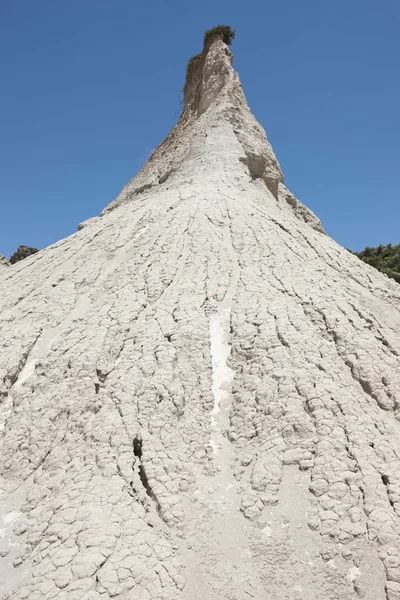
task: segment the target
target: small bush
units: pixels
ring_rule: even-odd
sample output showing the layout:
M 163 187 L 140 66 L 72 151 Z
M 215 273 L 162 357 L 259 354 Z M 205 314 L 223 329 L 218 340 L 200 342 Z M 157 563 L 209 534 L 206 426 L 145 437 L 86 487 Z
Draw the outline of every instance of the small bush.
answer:
M 224 43 L 230 46 L 235 36 L 235 31 L 231 29 L 231 27 L 227 25 L 220 25 L 206 31 L 204 35 L 204 45 L 210 37 L 217 35 L 221 35 Z
M 24 246 L 19 246 L 16 252 L 10 257 L 9 261 L 11 264 L 15 264 L 15 263 L 20 261 L 33 254 L 38 252 L 39 250 L 35 248 Z
M 188 60 L 186 70 L 187 75 L 189 71 L 194 64 L 199 61 L 202 55 L 203 54 L 198 54 L 193 56 Z

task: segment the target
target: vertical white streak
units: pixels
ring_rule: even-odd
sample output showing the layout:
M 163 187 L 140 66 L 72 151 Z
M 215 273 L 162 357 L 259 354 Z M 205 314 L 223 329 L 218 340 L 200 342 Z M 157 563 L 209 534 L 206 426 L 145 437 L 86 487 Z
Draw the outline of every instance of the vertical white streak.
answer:
M 214 398 L 214 405 L 211 413 L 211 421 L 212 433 L 210 442 L 215 453 L 218 453 L 218 449 L 221 447 L 222 427 L 228 419 L 227 409 L 230 403 L 230 396 L 231 386 L 234 375 L 234 371 L 226 364 L 231 352 L 231 347 L 229 343 L 230 329 L 230 319 L 231 311 L 230 307 L 222 308 L 210 318 L 210 335 L 212 367 L 212 390 Z M 222 409 L 223 414 L 220 414 Z

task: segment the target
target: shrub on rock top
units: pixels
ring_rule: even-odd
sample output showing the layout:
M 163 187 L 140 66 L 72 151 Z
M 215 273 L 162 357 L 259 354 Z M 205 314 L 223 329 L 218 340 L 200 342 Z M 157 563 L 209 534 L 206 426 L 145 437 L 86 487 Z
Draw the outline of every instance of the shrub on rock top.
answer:
M 211 37 L 217 36 L 221 36 L 225 44 L 230 45 L 235 37 L 235 31 L 231 29 L 231 27 L 227 25 L 220 25 L 206 31 L 204 35 L 204 46 Z M 188 74 L 190 70 L 201 58 L 202 54 L 201 53 L 191 57 L 188 61 L 186 69 L 186 74 Z
M 19 246 L 17 250 L 10 258 L 9 263 L 14 264 L 39 251 L 38 249 L 31 247 L 23 246 Z
M 235 31 L 231 29 L 231 27 L 227 25 L 220 25 L 206 31 L 204 35 L 204 45 L 208 39 L 212 37 L 217 35 L 221 35 L 224 43 L 230 46 L 235 36 Z

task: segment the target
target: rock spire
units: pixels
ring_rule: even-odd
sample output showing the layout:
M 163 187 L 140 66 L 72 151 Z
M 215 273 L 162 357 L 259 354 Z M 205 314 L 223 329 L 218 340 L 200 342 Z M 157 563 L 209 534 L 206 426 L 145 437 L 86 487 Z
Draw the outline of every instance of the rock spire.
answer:
M 189 62 L 184 89 L 184 107 L 179 121 L 136 177 L 125 186 L 118 197 L 105 209 L 104 214 L 137 196 L 151 190 L 153 194 L 161 185 L 170 188 L 188 179 L 195 181 L 203 178 L 205 170 L 209 171 L 208 176 L 209 186 L 218 186 L 221 170 L 231 172 L 240 171 L 255 180 L 259 179 L 268 187 L 277 202 L 319 231 L 323 231 L 320 221 L 312 212 L 298 201 L 284 186 L 281 168 L 263 129 L 253 116 L 248 106 L 237 74 L 232 67 L 232 54 L 220 35 L 215 35 L 206 40 L 202 53 Z
M 109 600 L 250 600 L 312 598 L 316 600 L 398 600 L 400 596 L 400 287 L 325 236 L 319 220 L 284 187 L 282 171 L 264 132 L 248 108 L 228 47 L 219 35 L 210 37 L 200 57 L 188 68 L 183 111 L 180 120 L 141 171 L 99 217 L 81 224 L 77 233 L 9 267 L 0 269 L 0 578 L 2 599 Z

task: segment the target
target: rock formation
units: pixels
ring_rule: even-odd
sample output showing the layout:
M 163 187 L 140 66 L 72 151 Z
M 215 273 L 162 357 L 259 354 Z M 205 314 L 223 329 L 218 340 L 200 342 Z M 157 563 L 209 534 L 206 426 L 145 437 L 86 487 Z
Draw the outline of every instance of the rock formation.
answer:
M 220 36 L 213 36 L 188 72 L 182 117 L 142 170 L 101 214 L 71 236 L 0 272 L 0 425 L 2 429 L 0 456 L 0 575 L 2 598 L 21 600 L 129 600 L 342 600 L 346 599 L 391 600 L 400 599 L 400 434 L 399 411 L 400 371 L 400 287 L 325 236 L 319 220 L 284 187 L 281 169 L 263 130 L 251 114 L 232 64 L 232 55 Z
M 9 261 L 4 256 L 0 254 L 0 268 L 5 266 L 6 267 L 10 265 Z

